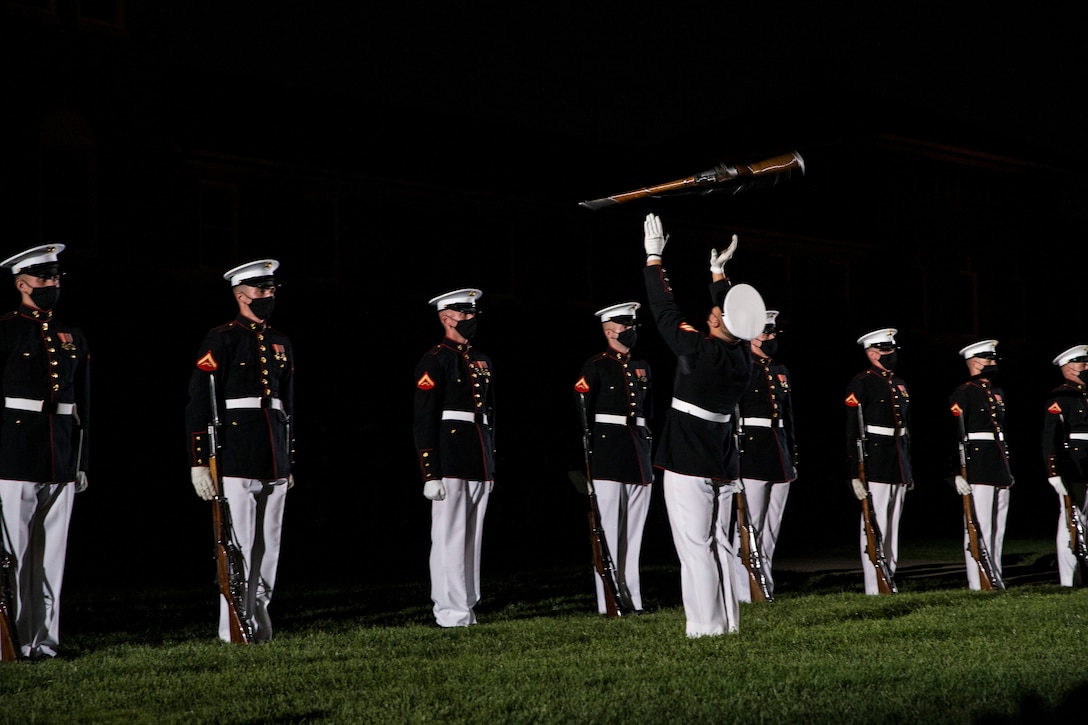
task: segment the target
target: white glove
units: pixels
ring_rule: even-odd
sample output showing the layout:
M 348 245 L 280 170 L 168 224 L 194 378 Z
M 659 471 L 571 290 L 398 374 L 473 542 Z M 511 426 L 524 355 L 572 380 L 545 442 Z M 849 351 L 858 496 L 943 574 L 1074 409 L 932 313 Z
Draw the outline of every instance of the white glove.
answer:
M 955 485 L 957 490 L 960 495 L 970 495 L 972 492 L 971 486 L 962 475 L 955 475 Z
M 868 490 L 859 478 L 855 478 L 851 480 L 852 490 L 859 501 L 867 499 Z
M 85 471 L 77 471 L 75 482 L 75 492 L 80 493 L 86 490 L 88 486 L 88 478 Z
M 1048 478 L 1048 481 L 1052 486 L 1058 495 L 1063 496 L 1069 495 L 1061 476 L 1053 476 Z
M 646 216 L 644 223 L 644 243 L 647 259 L 660 259 L 664 248 L 668 240 L 664 232 L 660 218 L 651 213 Z
M 191 468 L 191 480 L 198 496 L 204 500 L 212 500 L 215 495 L 215 487 L 211 477 L 210 468 L 206 466 L 197 466 Z
M 289 474 L 286 486 L 289 491 L 295 484 L 295 480 L 293 474 Z
M 423 494 L 427 499 L 440 501 L 445 499 L 446 492 L 443 481 L 436 479 L 425 482 Z
M 715 249 L 711 249 L 710 260 L 710 272 L 714 274 L 724 274 L 724 264 L 731 259 L 735 252 L 738 245 L 738 238 L 736 234 L 733 234 L 730 246 L 721 252 L 719 252 Z

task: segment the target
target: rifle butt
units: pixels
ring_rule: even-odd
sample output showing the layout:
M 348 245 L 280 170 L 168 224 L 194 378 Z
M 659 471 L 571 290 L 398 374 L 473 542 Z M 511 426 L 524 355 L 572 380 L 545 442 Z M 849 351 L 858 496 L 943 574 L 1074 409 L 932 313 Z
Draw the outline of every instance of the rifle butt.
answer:
M 9 612 L 5 611 L 0 614 L 0 661 L 16 661 L 21 659 L 21 648 L 15 635 L 14 627 L 14 623 L 9 616 Z
M 606 613 L 609 618 L 614 618 L 620 615 L 617 592 L 615 590 L 615 584 L 606 562 L 606 544 L 603 533 L 600 527 L 597 513 L 592 507 L 589 516 L 590 535 L 594 567 L 602 584 Z

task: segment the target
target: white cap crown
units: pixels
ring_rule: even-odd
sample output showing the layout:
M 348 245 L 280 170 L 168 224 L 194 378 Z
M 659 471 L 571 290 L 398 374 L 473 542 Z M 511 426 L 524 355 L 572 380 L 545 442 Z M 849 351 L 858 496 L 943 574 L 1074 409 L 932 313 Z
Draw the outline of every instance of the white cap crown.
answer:
M 623 320 L 629 324 L 633 324 L 633 320 L 636 317 L 637 311 L 642 305 L 638 302 L 625 302 L 603 308 L 593 313 L 599 317 L 602 323 L 618 318 L 631 318 L 632 321 Z
M 474 288 L 463 288 L 436 296 L 429 300 L 427 304 L 432 304 L 436 306 L 437 310 L 451 309 L 464 312 L 471 311 L 475 311 L 476 306 L 476 302 L 482 295 L 482 291 Z
M 894 328 L 882 328 L 865 334 L 858 338 L 856 342 L 864 348 L 880 345 L 896 345 L 895 334 L 899 331 Z
M 280 263 L 274 259 L 263 259 L 249 262 L 238 266 L 224 273 L 223 279 L 228 281 L 232 287 L 242 284 L 247 284 L 253 286 L 258 286 L 275 283 L 274 274 Z
M 990 339 L 975 342 L 962 348 L 958 353 L 966 359 L 979 356 L 991 357 L 995 357 L 998 344 L 997 340 Z
M 1088 345 L 1076 345 L 1063 352 L 1053 359 L 1052 363 L 1058 366 L 1062 366 L 1071 362 L 1088 362 Z
M 11 268 L 14 275 L 25 273 L 40 265 L 55 265 L 59 263 L 58 254 L 65 249 L 65 245 L 60 243 L 36 246 L 18 253 L 0 262 L 0 266 Z

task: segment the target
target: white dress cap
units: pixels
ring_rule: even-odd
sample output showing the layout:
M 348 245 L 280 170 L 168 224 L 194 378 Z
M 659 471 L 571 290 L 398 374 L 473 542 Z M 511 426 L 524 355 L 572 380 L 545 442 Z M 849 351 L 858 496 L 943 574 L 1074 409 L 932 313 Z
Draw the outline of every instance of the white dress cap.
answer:
M 460 311 L 474 311 L 476 306 L 476 300 L 482 297 L 482 291 L 474 288 L 463 288 L 436 296 L 428 301 L 428 304 L 434 304 L 439 311 L 446 309 L 452 309 Z
M 887 344 L 895 344 L 895 335 L 898 329 L 892 328 L 883 328 L 865 334 L 858 338 L 856 342 L 864 348 L 876 345 Z
M 750 285 L 743 283 L 732 286 L 727 292 L 722 307 L 722 314 L 724 325 L 731 335 L 740 339 L 749 341 L 758 337 L 764 328 L 767 317 L 765 305 L 762 297 L 758 291 Z
M 59 260 L 57 255 L 65 249 L 65 245 L 60 243 L 41 245 L 30 248 L 12 256 L 0 263 L 1 267 L 10 267 L 14 275 L 18 275 L 36 266 L 46 264 L 57 264 Z
M 998 341 L 991 339 L 974 342 L 958 351 L 966 359 L 987 354 L 996 355 Z
M 599 317 L 602 323 L 606 322 L 615 318 L 632 318 L 631 322 L 636 316 L 637 311 L 642 305 L 638 302 L 626 302 L 603 308 L 593 313 Z
M 272 259 L 261 259 L 240 265 L 224 273 L 223 278 L 228 281 L 232 287 L 242 284 L 247 284 L 258 287 L 260 283 L 274 282 L 274 272 L 279 268 L 279 261 Z
M 1068 349 L 1060 354 L 1052 361 L 1054 365 L 1061 366 L 1071 362 L 1088 362 L 1088 345 L 1077 345 Z

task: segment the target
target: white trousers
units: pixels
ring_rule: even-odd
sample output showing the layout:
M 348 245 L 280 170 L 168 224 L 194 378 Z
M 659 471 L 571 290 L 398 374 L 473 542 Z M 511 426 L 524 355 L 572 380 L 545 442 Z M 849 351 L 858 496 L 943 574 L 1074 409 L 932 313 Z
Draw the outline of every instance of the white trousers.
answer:
M 728 530 L 733 508 L 732 496 L 737 484 L 680 474 L 665 470 L 663 477 L 663 492 L 674 543 L 680 564 L 682 596 L 686 618 L 686 634 L 690 638 L 734 632 L 739 630 L 739 606 L 734 585 L 735 567 L 739 566 Z
M 872 495 L 872 504 L 873 514 L 881 533 L 884 552 L 890 574 L 894 576 L 898 560 L 899 528 L 907 488 L 906 484 L 892 484 L 876 482 L 870 482 L 869 489 Z M 860 526 L 860 544 L 862 568 L 864 579 L 865 593 L 871 595 L 879 595 L 876 569 L 870 561 L 867 552 L 868 545 L 865 530 L 864 513 L 859 516 Z
M 1063 497 L 1058 496 L 1059 512 L 1056 539 L 1056 550 L 1060 584 L 1066 587 L 1074 586 L 1075 573 L 1077 568 L 1077 559 L 1070 546 L 1071 540 Z M 1086 508 L 1080 509 L 1082 521 L 1088 521 L 1088 497 L 1086 497 Z M 1078 583 L 1083 586 L 1088 586 L 1088 581 Z
M 651 500 L 651 485 L 626 484 L 607 480 L 594 480 L 594 487 L 601 516 L 601 524 L 614 566 L 617 589 L 624 606 L 640 612 L 643 608 L 640 579 L 640 562 L 642 542 Z M 598 608 L 600 614 L 606 613 L 604 584 L 594 568 L 592 573 L 595 582 Z
M 44 484 L 0 479 L 0 501 L 3 507 L 3 525 L 4 547 L 13 557 L 16 568 L 13 578 L 17 630 L 23 657 L 55 656 L 60 640 L 60 602 L 66 555 L 69 527 L 74 501 L 74 484 Z
M 750 523 L 759 533 L 758 541 L 768 590 L 773 596 L 774 590 L 773 570 L 772 563 L 790 487 L 790 482 L 776 483 L 753 479 L 742 479 L 748 508 L 747 512 Z M 743 561 L 738 561 L 735 574 L 735 584 L 738 600 L 744 602 L 751 602 L 751 585 L 749 581 L 747 569 Z M 740 549 L 739 526 L 735 528 L 733 545 L 739 556 Z
M 236 540 L 245 562 L 247 577 L 247 595 L 246 608 L 247 618 L 252 628 L 254 642 L 269 641 L 272 637 L 272 626 L 268 610 L 275 585 L 282 539 L 282 525 L 287 493 L 286 478 L 274 482 L 232 477 L 223 477 L 224 494 L 229 504 Z M 226 598 L 221 596 L 218 632 L 220 640 L 230 642 L 230 623 Z
M 445 499 L 432 501 L 431 514 L 431 544 L 429 560 L 433 609 L 437 625 L 444 627 L 470 626 L 476 623 L 475 607 L 480 599 L 480 560 L 484 519 L 493 482 L 471 481 L 453 478 L 443 478 L 446 495 Z
M 972 494 L 980 537 L 985 546 L 994 569 L 999 576 L 1002 572 L 1001 562 L 1010 496 L 1010 490 L 989 485 L 981 485 L 971 484 Z M 967 530 L 965 517 L 964 541 L 966 569 L 968 585 L 970 590 L 981 590 L 981 584 L 978 566 L 970 552 L 969 534 Z

